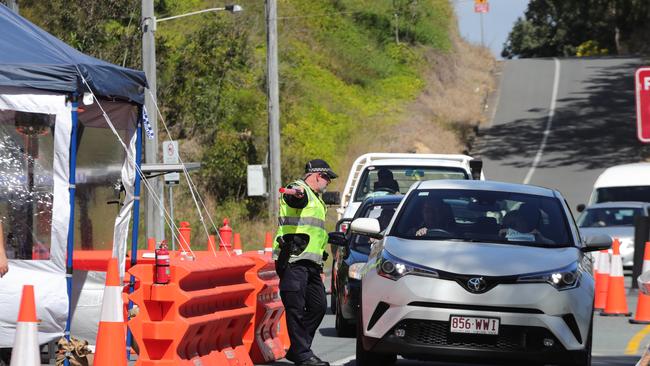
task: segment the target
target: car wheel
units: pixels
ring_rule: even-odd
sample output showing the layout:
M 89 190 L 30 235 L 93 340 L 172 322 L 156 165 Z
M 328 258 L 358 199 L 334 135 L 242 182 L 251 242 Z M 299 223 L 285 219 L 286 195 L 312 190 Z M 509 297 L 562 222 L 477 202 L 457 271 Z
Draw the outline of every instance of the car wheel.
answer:
M 592 352 L 592 345 L 593 323 L 593 319 L 589 328 L 587 339 L 585 346 L 585 350 L 579 353 L 575 358 L 573 363 L 565 364 L 568 366 L 591 366 Z
M 356 339 L 356 366 L 367 366 L 384 365 L 388 366 L 393 365 L 396 361 L 396 355 L 392 354 L 381 354 L 373 352 L 367 351 L 363 348 L 363 344 L 362 339 L 363 333 L 361 317 L 360 312 L 357 318 L 357 324 L 356 328 L 357 332 Z
M 338 311 L 335 315 L 335 326 L 336 332 L 338 337 L 353 337 L 355 334 L 355 329 L 354 325 L 347 321 L 343 316 L 341 311 Z M 337 310 L 341 308 L 337 298 L 336 303 Z

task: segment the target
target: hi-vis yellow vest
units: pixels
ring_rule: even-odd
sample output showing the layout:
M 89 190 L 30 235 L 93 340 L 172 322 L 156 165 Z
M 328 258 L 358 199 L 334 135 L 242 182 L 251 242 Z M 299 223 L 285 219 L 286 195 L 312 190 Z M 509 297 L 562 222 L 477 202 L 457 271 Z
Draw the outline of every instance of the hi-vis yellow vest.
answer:
M 279 213 L 279 226 L 276 234 L 276 238 L 287 234 L 307 234 L 309 237 L 309 243 L 302 253 L 298 255 L 291 255 L 289 262 L 292 263 L 304 259 L 312 261 L 318 264 L 322 264 L 322 256 L 328 241 L 328 234 L 325 228 L 326 206 L 319 196 L 315 194 L 311 188 L 303 181 L 297 181 L 292 184 L 297 185 L 303 188 L 308 200 L 307 206 L 301 209 L 292 208 L 281 199 Z M 273 249 L 273 258 L 277 260 L 280 250 L 279 245 L 276 239 Z

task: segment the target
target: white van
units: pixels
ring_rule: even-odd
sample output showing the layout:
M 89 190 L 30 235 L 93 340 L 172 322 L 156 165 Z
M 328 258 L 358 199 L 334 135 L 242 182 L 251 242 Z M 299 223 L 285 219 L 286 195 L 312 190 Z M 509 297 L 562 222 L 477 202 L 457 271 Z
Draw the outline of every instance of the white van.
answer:
M 598 177 L 595 183 L 589 200 L 589 204 L 617 201 L 635 201 L 650 202 L 650 163 L 635 163 L 614 166 L 607 169 Z

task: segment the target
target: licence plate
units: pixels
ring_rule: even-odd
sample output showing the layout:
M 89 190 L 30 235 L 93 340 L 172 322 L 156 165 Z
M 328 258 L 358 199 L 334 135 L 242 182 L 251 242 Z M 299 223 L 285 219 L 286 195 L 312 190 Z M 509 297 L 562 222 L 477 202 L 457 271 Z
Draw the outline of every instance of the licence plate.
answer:
M 455 333 L 481 334 L 492 335 L 498 335 L 500 319 L 496 318 L 475 317 L 461 316 L 456 316 L 452 315 L 450 318 L 450 332 Z

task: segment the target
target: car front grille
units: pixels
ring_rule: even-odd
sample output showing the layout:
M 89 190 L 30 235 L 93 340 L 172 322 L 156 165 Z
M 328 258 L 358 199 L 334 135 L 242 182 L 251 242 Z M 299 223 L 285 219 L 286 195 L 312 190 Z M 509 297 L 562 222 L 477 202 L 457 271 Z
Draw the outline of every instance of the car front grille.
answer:
M 400 328 L 405 330 L 404 341 L 413 345 L 448 347 L 482 350 L 496 350 L 505 352 L 512 351 L 541 351 L 553 349 L 559 346 L 558 340 L 545 328 L 533 327 L 524 327 L 504 325 L 499 326 L 499 336 L 491 335 L 461 334 L 449 332 L 449 322 L 408 319 L 397 324 L 394 329 Z M 555 344 L 551 347 L 544 346 L 544 339 L 552 339 Z

